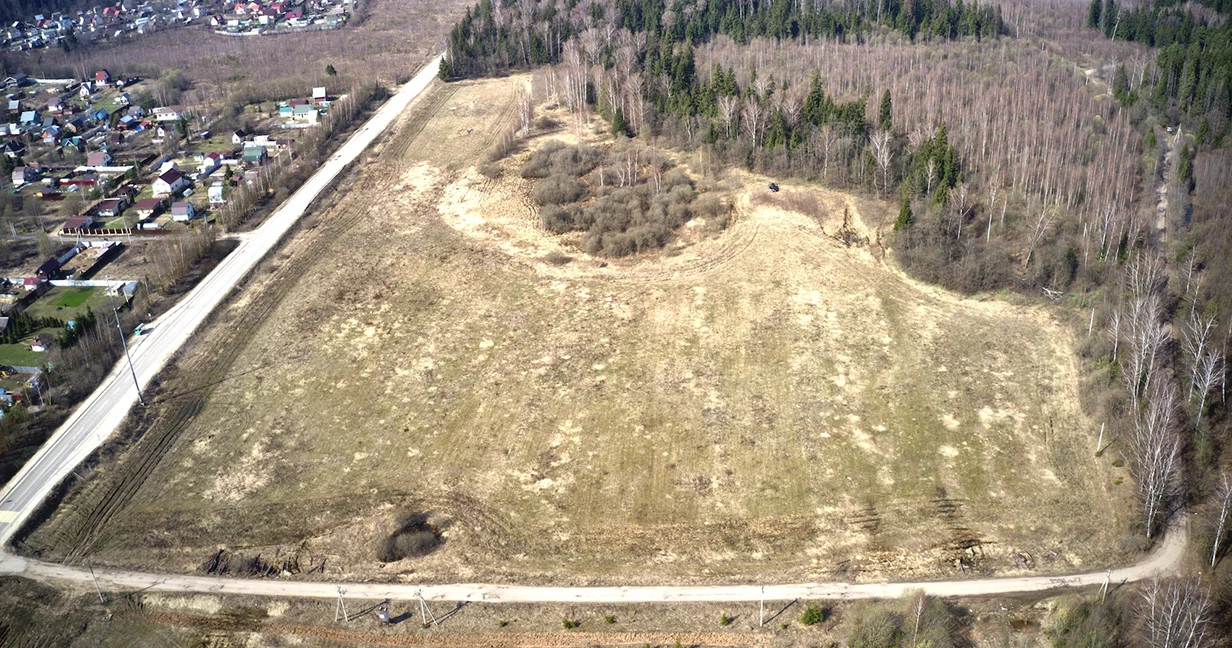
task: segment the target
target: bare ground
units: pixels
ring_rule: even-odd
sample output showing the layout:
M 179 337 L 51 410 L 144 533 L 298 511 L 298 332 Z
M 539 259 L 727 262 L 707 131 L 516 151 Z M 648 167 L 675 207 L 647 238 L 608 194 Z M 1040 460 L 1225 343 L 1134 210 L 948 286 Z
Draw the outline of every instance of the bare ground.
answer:
M 716 238 L 693 226 L 663 254 L 611 262 L 586 257 L 566 238 L 543 235 L 517 170 L 526 150 L 504 163 L 507 172 L 494 181 L 473 170 L 483 152 L 506 129 L 522 77 L 440 86 L 410 112 L 396 133 L 208 328 L 166 381 L 143 440 L 97 472 L 28 543 L 46 556 L 163 570 L 193 570 L 219 548 L 267 556 L 294 554 L 329 577 L 425 581 L 485 579 L 572 583 L 919 578 L 1014 572 L 1011 553 L 1029 552 L 1038 572 L 1090 569 L 1127 559 L 1119 543 L 1129 515 L 1130 485 L 1112 485 L 1123 472 L 1094 457 L 1094 427 L 1077 406 L 1078 378 L 1070 330 L 1041 308 L 959 297 L 906 279 L 882 255 L 877 227 L 887 206 L 810 186 L 769 195 L 762 179 L 736 173 L 712 180 L 736 198 L 736 222 Z M 444 531 L 445 545 L 427 557 L 382 565 L 375 560 L 375 545 L 406 511 L 428 512 Z M 863 245 L 836 241 L 845 214 Z M 549 251 L 573 257 L 565 266 L 546 262 Z

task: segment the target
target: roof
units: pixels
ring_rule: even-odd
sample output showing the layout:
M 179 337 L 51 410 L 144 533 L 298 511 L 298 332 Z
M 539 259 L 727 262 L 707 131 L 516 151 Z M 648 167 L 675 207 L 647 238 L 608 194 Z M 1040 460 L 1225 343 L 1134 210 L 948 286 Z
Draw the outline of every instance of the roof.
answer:
M 159 180 L 163 181 L 169 185 L 173 184 L 179 181 L 184 177 L 182 173 L 175 169 L 171 169 L 159 176 Z
M 134 209 L 138 211 L 152 211 L 159 207 L 162 202 L 160 199 L 152 198 L 140 200 L 134 204 Z
M 179 201 L 172 204 L 171 211 L 173 215 L 185 214 L 189 212 L 191 205 L 189 202 L 183 201 Z
M 88 217 L 84 216 L 76 216 L 70 218 L 65 221 L 63 228 L 65 231 L 79 229 L 83 227 L 92 220 Z
M 98 204 L 99 209 L 113 209 L 118 207 L 123 203 L 122 199 L 114 198 L 102 200 Z

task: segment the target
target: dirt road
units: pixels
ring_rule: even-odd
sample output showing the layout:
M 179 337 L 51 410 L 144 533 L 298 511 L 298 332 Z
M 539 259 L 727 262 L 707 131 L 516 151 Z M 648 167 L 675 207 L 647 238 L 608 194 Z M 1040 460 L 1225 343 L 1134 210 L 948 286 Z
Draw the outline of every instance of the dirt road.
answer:
M 1105 572 L 1094 572 L 1064 576 L 1031 576 L 970 580 L 853 584 L 839 582 L 761 585 L 705 586 L 565 587 L 480 584 L 455 584 L 433 585 L 311 582 L 154 574 L 106 569 L 89 570 L 6 555 L 0 559 L 0 574 L 18 575 L 50 583 L 90 585 L 93 577 L 102 589 L 225 594 L 332 599 L 341 594 L 348 599 L 385 600 L 412 600 L 419 596 L 431 601 L 466 601 L 496 603 L 576 603 L 727 602 L 767 600 L 832 599 L 840 600 L 896 598 L 911 590 L 922 590 L 933 596 L 958 597 L 1050 591 L 1073 588 L 1097 586 L 1108 580 L 1112 585 L 1142 580 L 1176 571 L 1183 556 L 1188 534 L 1183 522 L 1171 531 L 1153 554 L 1138 564 Z

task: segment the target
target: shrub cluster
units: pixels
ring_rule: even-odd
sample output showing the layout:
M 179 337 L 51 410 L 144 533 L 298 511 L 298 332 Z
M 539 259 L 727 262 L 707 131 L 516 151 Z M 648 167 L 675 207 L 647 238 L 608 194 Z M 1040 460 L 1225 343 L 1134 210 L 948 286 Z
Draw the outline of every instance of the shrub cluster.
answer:
M 379 540 L 377 550 L 378 561 L 385 563 L 397 561 L 405 558 L 427 555 L 436 549 L 443 542 L 439 530 L 428 523 L 428 516 L 424 514 L 413 514 L 404 518 L 402 522 L 393 532 Z
M 613 152 L 611 159 L 590 146 L 568 146 L 553 140 L 534 153 L 521 170 L 523 178 L 539 178 L 532 191 L 532 197 L 541 209 L 540 215 L 543 228 L 554 233 L 585 232 L 581 245 L 588 253 L 599 256 L 618 257 L 661 248 L 669 241 L 674 230 L 696 216 L 704 216 L 712 228 L 722 229 L 728 222 L 728 208 L 716 194 L 698 195 L 689 177 L 681 170 L 672 170 L 651 156 L 629 165 L 629 150 Z M 632 159 L 639 160 L 641 151 Z

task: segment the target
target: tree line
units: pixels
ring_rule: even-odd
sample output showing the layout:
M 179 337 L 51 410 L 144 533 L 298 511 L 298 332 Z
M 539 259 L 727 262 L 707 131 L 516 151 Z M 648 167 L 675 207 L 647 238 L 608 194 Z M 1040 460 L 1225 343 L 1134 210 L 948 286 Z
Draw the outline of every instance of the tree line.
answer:
M 664 0 L 608 0 L 583 4 L 578 0 L 535 2 L 528 0 L 480 0 L 452 29 L 441 71 L 442 78 L 467 77 L 515 68 L 553 64 L 562 61 L 564 43 L 590 29 L 600 29 L 609 43 L 614 32 L 621 30 L 637 35 L 647 43 L 636 64 L 657 73 L 662 55 L 682 44 L 694 46 L 721 34 L 743 43 L 756 38 L 832 38 L 857 40 L 876 28 L 892 29 L 912 38 L 943 39 L 996 37 L 1006 31 L 999 6 L 946 0 L 867 0 L 841 3 L 830 0 L 677 0 L 669 4 Z M 610 63 L 611 51 L 604 55 Z

